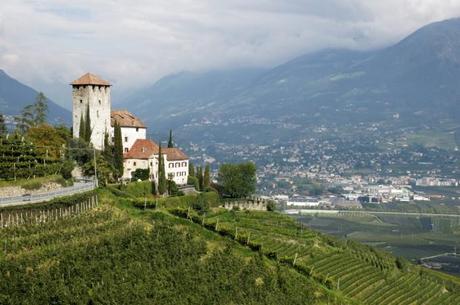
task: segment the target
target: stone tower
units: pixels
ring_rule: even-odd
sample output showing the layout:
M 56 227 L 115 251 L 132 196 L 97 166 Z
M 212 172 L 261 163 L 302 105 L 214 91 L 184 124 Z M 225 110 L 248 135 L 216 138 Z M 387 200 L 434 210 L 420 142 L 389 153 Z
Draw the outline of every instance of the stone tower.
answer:
M 78 139 L 80 126 L 81 117 L 85 118 L 88 105 L 89 107 L 92 135 L 91 133 L 91 142 L 95 148 L 100 150 L 103 149 L 104 141 L 104 137 L 106 132 L 110 134 L 111 130 L 111 110 L 110 83 L 93 74 L 87 73 L 78 79 L 72 82 L 73 118 L 73 137 Z

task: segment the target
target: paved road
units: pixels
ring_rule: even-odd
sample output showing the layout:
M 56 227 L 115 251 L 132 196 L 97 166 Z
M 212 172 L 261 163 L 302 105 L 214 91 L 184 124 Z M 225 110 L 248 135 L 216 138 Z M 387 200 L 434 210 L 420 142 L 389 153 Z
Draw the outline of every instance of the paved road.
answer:
M 357 213 L 376 215 L 382 214 L 385 215 L 395 215 L 414 216 L 443 217 L 447 217 L 460 218 L 460 214 L 445 214 L 423 213 L 414 213 L 394 212 L 370 211 L 362 210 L 358 211 L 344 210 L 331 210 L 309 209 L 289 209 L 282 212 L 292 215 L 297 214 L 337 214 L 341 213 L 344 214 L 348 213 L 352 213 L 359 214 Z
M 0 198 L 0 207 L 23 205 L 33 203 L 49 201 L 58 197 L 67 196 L 88 191 L 95 189 L 95 185 L 93 181 L 88 182 L 76 182 L 73 186 L 50 192 L 46 193 L 27 196 L 4 197 Z

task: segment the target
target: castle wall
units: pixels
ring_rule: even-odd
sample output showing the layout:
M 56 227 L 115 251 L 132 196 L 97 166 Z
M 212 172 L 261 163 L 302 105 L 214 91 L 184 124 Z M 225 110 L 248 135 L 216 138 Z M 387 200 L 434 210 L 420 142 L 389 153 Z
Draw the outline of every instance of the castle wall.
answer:
M 103 149 L 104 138 L 105 132 L 111 132 L 110 119 L 111 107 L 110 86 L 80 85 L 74 85 L 72 89 L 73 109 L 73 137 L 78 139 L 81 116 L 85 118 L 87 106 L 89 105 L 92 134 L 91 137 L 91 142 L 96 149 Z

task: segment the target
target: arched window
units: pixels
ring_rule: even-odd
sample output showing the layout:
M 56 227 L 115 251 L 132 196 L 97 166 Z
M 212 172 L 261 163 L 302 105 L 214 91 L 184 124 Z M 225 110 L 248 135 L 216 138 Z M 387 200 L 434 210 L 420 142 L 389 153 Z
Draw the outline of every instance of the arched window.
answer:
M 176 167 L 180 167 L 180 162 L 176 162 L 175 165 Z
M 175 167 L 174 166 L 174 164 L 173 163 L 169 163 L 168 167 L 171 168 Z

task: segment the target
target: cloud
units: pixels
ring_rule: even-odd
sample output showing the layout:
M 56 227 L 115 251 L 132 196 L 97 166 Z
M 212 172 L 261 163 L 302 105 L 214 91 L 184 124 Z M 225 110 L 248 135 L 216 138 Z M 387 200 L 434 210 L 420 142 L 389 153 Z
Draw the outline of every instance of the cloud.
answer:
M 460 15 L 460 1 L 448 0 L 289 0 L 232 0 L 81 0 L 73 2 L 58 0 L 2 0 L 0 4 L 0 67 L 17 78 L 43 90 L 64 103 L 67 92 L 62 88 L 86 71 L 92 71 L 113 82 L 117 91 L 147 85 L 167 74 L 185 70 L 204 70 L 217 68 L 276 65 L 304 53 L 331 47 L 362 49 L 377 48 L 395 42 L 419 27 L 430 22 Z

